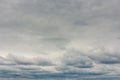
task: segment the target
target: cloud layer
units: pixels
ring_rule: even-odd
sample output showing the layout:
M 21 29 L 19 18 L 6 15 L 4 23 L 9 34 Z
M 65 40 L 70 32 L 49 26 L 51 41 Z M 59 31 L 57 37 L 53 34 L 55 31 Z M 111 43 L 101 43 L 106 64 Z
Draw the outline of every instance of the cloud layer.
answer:
M 87 77 L 91 78 L 101 78 L 105 77 L 109 78 L 110 76 L 115 77 L 120 76 L 120 48 L 119 44 L 120 44 L 119 38 L 120 32 L 120 12 L 119 8 L 120 0 L 0 0 L 0 58 L 0 78 L 31 78 L 64 77 L 78 77 L 83 78 Z M 115 78 L 110 78 L 113 80 Z
M 94 50 L 91 52 L 91 55 L 87 55 L 90 54 L 90 53 L 81 52 L 73 50 L 71 50 L 67 52 L 65 52 L 63 56 L 58 59 L 52 59 L 44 58 L 40 56 L 32 57 L 33 58 L 26 56 L 19 56 L 11 54 L 5 57 L 0 57 L 0 77 L 5 78 L 39 78 L 56 77 L 62 78 L 66 77 L 70 78 L 71 76 L 72 78 L 79 77 L 83 77 L 81 78 L 88 77 L 98 77 L 100 76 L 105 77 L 118 76 L 120 75 L 119 68 L 120 65 L 119 60 L 120 55 L 114 52 L 112 53 L 107 52 L 102 49 L 100 50 L 102 51 L 98 50 L 102 53 L 97 52 Z M 92 55 L 94 54 L 99 54 L 97 55 Z M 45 56 L 48 57 L 48 56 L 49 55 Z

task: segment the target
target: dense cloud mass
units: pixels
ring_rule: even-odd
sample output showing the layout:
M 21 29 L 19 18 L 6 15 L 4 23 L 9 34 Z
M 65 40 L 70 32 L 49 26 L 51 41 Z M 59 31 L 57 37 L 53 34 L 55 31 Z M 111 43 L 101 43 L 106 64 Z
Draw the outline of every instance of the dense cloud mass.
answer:
M 43 79 L 45 78 L 49 80 L 53 80 L 56 78 L 63 78 L 67 80 L 75 80 L 72 78 L 83 80 L 94 80 L 92 79 L 98 80 L 102 79 L 103 80 L 119 80 L 120 72 L 120 14 L 120 0 L 0 0 L 0 80 L 8 80 L 8 78 L 11 80 L 16 80 L 13 78 L 17 78 L 21 80 L 21 78 L 27 78 L 24 80 L 31 79 L 39 79 L 39 78 Z

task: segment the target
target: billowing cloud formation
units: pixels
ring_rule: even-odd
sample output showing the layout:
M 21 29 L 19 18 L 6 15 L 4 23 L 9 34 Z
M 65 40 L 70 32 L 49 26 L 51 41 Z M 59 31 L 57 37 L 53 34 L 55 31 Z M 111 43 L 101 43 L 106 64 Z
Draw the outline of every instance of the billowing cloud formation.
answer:
M 95 59 L 94 60 L 99 62 L 103 64 L 120 64 L 120 59 L 119 61 L 120 57 L 120 53 L 118 52 L 108 52 L 102 49 L 100 50 L 102 51 L 98 50 L 97 54 L 99 55 L 90 55 L 91 59 Z M 94 53 L 94 52 L 93 51 L 93 53 Z M 96 52 L 95 51 L 95 53 L 96 53 Z
M 63 60 L 63 64 L 64 63 L 68 66 L 72 66 L 80 68 L 89 68 L 93 67 L 93 64 L 90 58 L 87 56 L 82 55 L 81 52 L 76 51 L 72 51 L 72 50 L 64 54 L 64 56 L 62 60 Z
M 120 48 L 119 44 L 120 44 L 119 38 L 120 32 L 120 12 L 119 8 L 120 0 L 0 0 L 0 58 L 0 78 L 30 78 L 63 77 L 78 77 L 83 78 L 87 77 L 91 78 L 105 78 L 105 76 L 108 80 L 110 76 L 117 78 L 117 76 L 120 76 Z M 115 78 L 110 78 L 113 80 Z
M 24 57 L 20 56 L 22 57 L 18 56 L 17 56 L 9 54 L 6 58 L 1 57 L 0 59 L 1 61 L 0 60 L 1 63 L 0 64 L 3 65 L 34 65 L 35 64 L 44 66 L 45 65 L 52 65 L 52 64 L 49 60 L 43 59 L 40 57 L 36 57 L 31 59 L 23 56 Z
M 96 50 L 90 50 L 89 52 L 91 51 L 91 55 L 85 55 L 90 53 L 80 52 L 73 50 L 71 50 L 67 52 L 65 52 L 63 56 L 58 59 L 52 59 L 50 60 L 46 58 L 40 57 L 33 57 L 31 58 L 27 56 L 28 57 L 22 56 L 20 58 L 20 56 L 9 54 L 8 56 L 4 57 L 0 57 L 0 74 L 2 78 L 37 78 L 55 77 L 57 77 L 62 78 L 67 77 L 71 78 L 80 77 L 84 78 L 85 76 L 88 77 L 95 77 L 103 76 L 101 77 L 108 76 L 106 77 L 115 76 L 119 76 L 120 72 L 119 71 L 118 72 L 120 63 L 118 61 L 120 60 L 116 59 L 119 57 L 119 54 L 113 53 L 111 53 L 107 52 L 102 49 L 98 51 L 96 48 Z M 95 53 L 99 55 L 92 55 L 92 54 L 96 54 Z M 115 56 L 114 54 L 115 54 L 117 55 Z M 46 57 L 48 57 L 47 55 Z M 99 53 L 100 52 L 102 53 Z

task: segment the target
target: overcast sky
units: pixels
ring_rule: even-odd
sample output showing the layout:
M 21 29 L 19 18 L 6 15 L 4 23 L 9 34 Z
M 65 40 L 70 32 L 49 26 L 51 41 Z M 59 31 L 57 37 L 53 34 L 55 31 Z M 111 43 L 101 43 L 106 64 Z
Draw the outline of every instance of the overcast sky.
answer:
M 69 77 L 85 80 L 82 78 L 86 78 L 98 80 L 97 78 L 113 80 L 119 80 L 120 72 L 120 0 L 0 0 L 0 78 L 11 78 L 35 78 L 33 79 L 40 78 L 52 78 L 58 77 L 62 78 L 66 77 L 67 78 L 71 78 Z

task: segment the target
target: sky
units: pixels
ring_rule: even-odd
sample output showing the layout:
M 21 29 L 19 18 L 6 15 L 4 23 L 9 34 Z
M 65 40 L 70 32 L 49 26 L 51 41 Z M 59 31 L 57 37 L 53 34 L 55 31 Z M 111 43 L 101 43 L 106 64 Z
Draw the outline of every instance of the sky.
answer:
M 16 78 L 22 80 L 38 79 L 54 80 L 58 80 L 58 78 L 61 80 L 101 80 L 119 80 L 120 78 L 120 23 L 120 0 L 0 0 L 0 80 L 16 80 Z

